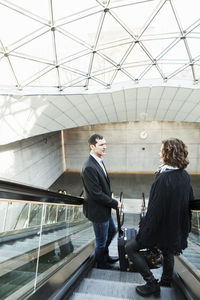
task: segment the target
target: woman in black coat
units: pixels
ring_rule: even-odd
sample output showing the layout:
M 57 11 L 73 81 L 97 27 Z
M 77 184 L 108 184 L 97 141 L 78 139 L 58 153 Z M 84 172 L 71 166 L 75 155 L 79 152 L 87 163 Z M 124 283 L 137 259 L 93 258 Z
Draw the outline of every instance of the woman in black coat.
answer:
M 139 231 L 135 239 L 130 240 L 126 245 L 126 252 L 136 268 L 141 274 L 147 283 L 144 285 L 136 287 L 137 293 L 143 296 L 148 296 L 153 295 L 158 296 L 160 293 L 160 286 L 170 286 L 174 267 L 174 255 L 179 255 L 187 246 L 187 238 L 191 228 L 191 220 L 190 201 L 194 198 L 189 176 L 185 169 L 189 162 L 187 157 L 188 153 L 186 146 L 180 139 L 169 139 L 162 142 L 160 155 L 163 164 L 160 168 L 153 183 L 151 188 L 147 213 L 140 223 Z M 163 252 L 163 271 L 160 283 L 155 279 L 153 275 L 142 256 L 139 253 L 139 249 L 157 247 Z

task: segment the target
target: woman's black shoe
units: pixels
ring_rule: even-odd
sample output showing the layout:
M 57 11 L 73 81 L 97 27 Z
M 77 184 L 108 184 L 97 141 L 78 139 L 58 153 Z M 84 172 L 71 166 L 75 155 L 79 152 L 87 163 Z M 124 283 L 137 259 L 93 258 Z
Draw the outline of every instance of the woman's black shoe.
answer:
M 163 280 L 161 279 L 159 283 L 160 286 L 167 287 L 171 287 L 171 281 Z
M 147 282 L 145 285 L 139 286 L 136 287 L 136 292 L 140 295 L 144 297 L 152 296 L 152 295 L 156 297 L 159 297 L 160 295 L 160 287 L 157 281 L 158 280 L 154 280 Z

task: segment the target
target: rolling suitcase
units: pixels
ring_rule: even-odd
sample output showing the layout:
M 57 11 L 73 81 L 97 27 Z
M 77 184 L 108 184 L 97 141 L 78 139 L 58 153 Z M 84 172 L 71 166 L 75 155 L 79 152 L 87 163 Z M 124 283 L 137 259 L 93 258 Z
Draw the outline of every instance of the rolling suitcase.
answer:
M 119 260 L 120 270 L 123 271 L 129 271 L 130 269 L 128 257 L 125 251 L 125 246 L 126 242 L 130 240 L 136 236 L 137 232 L 135 228 L 122 228 L 123 223 L 124 219 L 124 214 L 122 210 L 117 209 L 116 211 L 117 215 L 118 234 L 118 250 Z M 120 197 L 120 201 L 121 201 L 122 195 L 121 193 Z

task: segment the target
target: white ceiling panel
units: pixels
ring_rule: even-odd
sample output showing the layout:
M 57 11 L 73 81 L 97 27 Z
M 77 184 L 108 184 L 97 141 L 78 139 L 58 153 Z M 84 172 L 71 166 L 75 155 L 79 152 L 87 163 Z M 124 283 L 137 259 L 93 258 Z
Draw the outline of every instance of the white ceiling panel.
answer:
M 43 114 L 41 114 L 39 118 L 38 117 L 36 123 L 40 126 L 48 130 L 49 131 L 61 130 L 64 129 L 64 126 L 61 124 Z
M 58 117 L 54 119 L 59 123 L 64 124 L 62 125 L 66 128 L 77 127 L 78 125 L 78 123 L 70 118 L 65 114 L 62 114 Z
M 45 108 L 45 115 L 52 119 L 57 119 L 55 118 L 59 117 L 62 113 L 63 112 L 54 105 L 49 102 L 48 101 L 48 105 Z
M 73 106 L 66 96 L 64 96 L 56 97 L 55 95 L 53 96 L 48 96 L 48 101 L 50 102 L 61 111 L 66 111 L 73 108 Z
M 141 89 L 138 89 L 137 98 L 138 100 L 142 99 L 140 100 L 147 99 L 149 98 L 150 88 L 145 88 Z
M 188 99 L 189 103 L 193 103 L 196 104 L 200 102 L 200 89 L 197 89 L 193 90 L 193 91 L 190 95 Z
M 165 86 L 160 86 L 162 87 L 157 86 L 153 87 L 155 86 L 152 86 L 150 91 L 149 100 L 151 101 L 156 99 L 160 99 L 161 98 L 165 88 Z
M 190 113 L 188 115 L 185 119 L 186 122 L 193 122 L 194 119 L 195 121 L 199 119 L 200 115 L 200 107 L 198 107 L 196 111 L 193 111 Z
M 118 122 L 126 122 L 128 118 L 127 117 L 127 112 L 125 111 L 120 111 L 120 113 L 118 115 Z
M 192 94 L 194 90 L 190 88 L 178 88 L 178 90 L 176 94 L 175 93 L 174 101 L 179 101 L 183 102 L 186 99 Z

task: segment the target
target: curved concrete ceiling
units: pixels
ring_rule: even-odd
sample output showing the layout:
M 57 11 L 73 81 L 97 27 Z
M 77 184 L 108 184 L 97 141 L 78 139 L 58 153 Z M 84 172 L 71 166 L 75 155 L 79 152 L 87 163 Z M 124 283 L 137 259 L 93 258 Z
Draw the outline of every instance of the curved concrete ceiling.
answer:
M 145 121 L 167 121 L 200 122 L 200 88 L 188 88 L 164 85 L 162 86 L 151 86 L 120 89 L 113 91 L 97 93 L 73 94 L 61 95 L 4 95 L 0 96 L 1 119 L 0 120 L 0 144 L 5 144 L 32 136 L 49 132 L 87 125 L 114 122 Z

